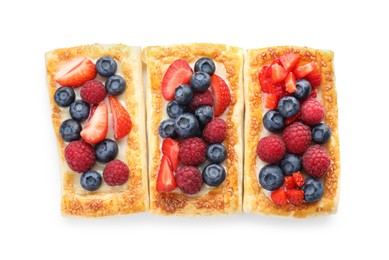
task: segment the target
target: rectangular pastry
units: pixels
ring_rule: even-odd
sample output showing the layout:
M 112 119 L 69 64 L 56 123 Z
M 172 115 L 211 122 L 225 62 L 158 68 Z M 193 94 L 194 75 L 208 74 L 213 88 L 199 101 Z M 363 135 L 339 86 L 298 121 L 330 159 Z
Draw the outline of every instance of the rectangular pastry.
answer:
M 157 214 L 168 215 L 207 215 L 237 213 L 242 211 L 242 183 L 243 149 L 242 143 L 243 95 L 243 52 L 239 48 L 216 44 L 184 44 L 165 47 L 146 47 L 143 52 L 143 60 L 147 66 L 147 93 L 146 97 L 149 158 L 149 177 L 150 211 Z
M 245 55 L 245 103 L 246 107 L 245 122 L 244 212 L 259 213 L 273 215 L 291 216 L 301 218 L 318 215 L 332 214 L 336 212 L 338 201 L 340 166 L 338 132 L 337 96 L 335 85 L 333 58 L 333 51 L 317 50 L 305 47 L 291 47 L 273 47 L 248 50 Z
M 54 50 L 46 53 L 47 82 L 52 114 L 52 119 L 58 147 L 61 174 L 62 178 L 62 193 L 61 210 L 64 215 L 91 217 L 106 216 L 142 212 L 148 209 L 147 171 L 144 99 L 142 84 L 142 74 L 141 51 L 140 47 L 131 47 L 123 45 L 103 45 L 95 44 Z

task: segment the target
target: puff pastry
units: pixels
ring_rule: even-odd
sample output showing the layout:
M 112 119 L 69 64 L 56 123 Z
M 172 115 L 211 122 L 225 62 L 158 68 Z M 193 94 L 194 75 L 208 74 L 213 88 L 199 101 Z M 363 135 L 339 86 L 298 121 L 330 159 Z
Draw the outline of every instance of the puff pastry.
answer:
M 260 213 L 270 215 L 274 215 L 291 216 L 301 218 L 318 215 L 332 214 L 336 212 L 338 203 L 339 185 L 340 166 L 338 132 L 338 115 L 337 96 L 335 86 L 333 59 L 334 55 L 332 51 L 322 50 L 317 50 L 305 47 L 273 47 L 247 50 L 245 54 L 245 70 L 244 68 L 245 82 L 244 86 L 245 92 L 245 104 L 246 108 L 245 121 L 245 164 L 244 171 L 245 175 L 244 180 L 244 212 L 253 213 Z M 261 137 L 261 132 L 263 128 L 262 120 L 263 114 L 262 93 L 258 78 L 258 73 L 261 67 L 270 64 L 272 60 L 288 52 L 293 52 L 298 53 L 301 57 L 300 62 L 309 62 L 313 61 L 317 70 L 321 73 L 321 84 L 318 91 L 321 93 L 321 98 L 326 112 L 324 121 L 330 128 L 332 132 L 332 136 L 325 146 L 331 159 L 331 163 L 330 168 L 325 177 L 324 182 L 324 195 L 319 201 L 309 204 L 307 203 L 300 206 L 294 206 L 290 204 L 283 206 L 276 206 L 264 192 L 258 182 L 258 173 L 256 168 L 257 160 L 256 147 L 258 142 Z
M 147 211 L 149 204 L 148 199 L 147 180 L 146 141 L 145 126 L 144 97 L 142 85 L 142 74 L 141 51 L 140 47 L 131 47 L 123 45 L 103 45 L 95 44 L 54 50 L 46 53 L 47 82 L 52 114 L 52 120 L 57 141 L 62 179 L 62 193 L 61 210 L 64 215 L 90 217 L 107 216 L 121 214 L 126 214 Z M 129 181 L 122 187 L 108 187 L 92 192 L 87 192 L 80 188 L 79 179 L 80 174 L 74 172 L 68 167 L 64 157 L 64 149 L 66 145 L 59 133 L 60 124 L 66 117 L 67 109 L 60 108 L 55 102 L 53 97 L 58 85 L 55 80 L 60 71 L 70 63 L 86 57 L 94 61 L 104 56 L 112 56 L 118 63 L 117 73 L 125 79 L 127 86 L 125 91 L 120 97 L 131 117 L 133 127 L 129 135 L 121 140 L 124 150 L 121 160 L 128 164 L 130 171 Z
M 165 47 L 156 46 L 152 47 L 145 47 L 142 57 L 147 66 L 147 94 L 146 98 L 147 110 L 147 122 L 149 157 L 149 177 L 150 211 L 157 214 L 168 215 L 207 215 L 237 213 L 242 211 L 242 178 L 243 150 L 242 137 L 243 91 L 243 51 L 239 48 L 216 44 L 184 44 Z M 160 145 L 162 140 L 158 134 L 158 127 L 162 119 L 166 105 L 161 92 L 161 85 L 164 74 L 170 64 L 179 59 L 183 59 L 193 66 L 196 60 L 205 56 L 211 58 L 216 64 L 216 74 L 225 79 L 230 89 L 232 101 L 226 113 L 227 133 L 227 138 L 224 143 L 227 149 L 228 153 L 225 165 L 227 172 L 226 180 L 219 186 L 208 190 L 203 188 L 198 194 L 189 196 L 180 192 L 158 193 L 156 189 L 156 183 L 161 157 Z

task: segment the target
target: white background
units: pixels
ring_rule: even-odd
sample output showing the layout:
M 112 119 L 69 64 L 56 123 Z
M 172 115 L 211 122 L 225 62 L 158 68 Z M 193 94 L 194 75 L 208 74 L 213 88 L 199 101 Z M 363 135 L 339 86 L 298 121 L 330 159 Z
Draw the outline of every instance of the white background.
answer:
M 1 162 L 0 195 L 0 259 L 119 259 L 209 259 L 268 259 L 279 258 L 328 259 L 337 256 L 349 259 L 357 257 L 388 259 L 388 188 L 389 184 L 388 157 L 388 113 L 389 9 L 377 1 L 323 1 L 316 4 L 312 1 L 258 1 L 254 4 L 241 0 L 229 4 L 198 0 L 189 2 L 163 0 L 152 3 L 145 1 L 124 5 L 112 0 L 85 2 L 68 0 L 59 2 L 53 1 L 2 1 L 0 5 L 0 76 L 0 112 L 0 158 Z M 60 176 L 54 135 L 52 127 L 45 78 L 44 52 L 54 49 L 92 43 L 125 43 L 131 45 L 158 45 L 187 42 L 202 42 L 225 43 L 247 48 L 277 45 L 300 45 L 334 50 L 338 92 L 342 170 L 339 212 L 334 216 L 300 220 L 252 215 L 238 215 L 223 217 L 191 218 L 154 216 L 148 213 L 129 216 L 100 219 L 71 219 L 60 216 Z

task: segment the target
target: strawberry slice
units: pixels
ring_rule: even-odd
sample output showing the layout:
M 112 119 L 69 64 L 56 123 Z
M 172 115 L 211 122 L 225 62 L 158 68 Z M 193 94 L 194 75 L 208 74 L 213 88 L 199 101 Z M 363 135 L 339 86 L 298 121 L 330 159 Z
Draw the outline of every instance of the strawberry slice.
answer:
M 284 80 L 287 75 L 287 71 L 280 65 L 277 63 L 276 63 L 271 66 L 272 76 L 272 82 L 273 84 L 278 83 Z
M 179 146 L 179 142 L 174 140 L 170 138 L 167 138 L 163 140 L 162 146 L 162 150 L 163 154 L 167 156 L 169 159 L 171 163 L 173 170 L 173 171 L 177 171 L 178 165 L 178 160 Z
M 300 57 L 298 54 L 291 52 L 293 53 L 289 53 L 285 54 L 279 58 L 282 65 L 288 72 L 292 70 L 298 63 L 300 59 Z
M 298 187 L 302 187 L 305 183 L 305 180 L 303 176 L 300 172 L 296 172 L 292 174 L 294 181 Z
M 265 102 L 264 100 L 265 106 L 266 108 L 271 110 L 277 108 L 278 102 L 278 97 L 276 95 L 270 94 L 266 94 L 264 98 L 265 98 Z
M 96 109 L 93 115 L 90 119 L 90 120 L 84 127 L 80 134 L 82 138 L 82 139 L 91 144 L 95 144 L 102 141 L 105 138 L 108 131 L 108 110 L 107 105 L 103 102 L 101 102 Z
M 92 118 L 93 115 L 96 110 L 96 108 L 99 106 L 96 104 L 94 104 L 90 106 L 90 110 L 89 119 Z
M 95 78 L 97 73 L 96 70 L 95 65 L 92 61 L 85 57 L 83 60 L 74 67 L 64 74 L 60 76 L 56 79 L 56 82 L 63 86 L 67 86 L 75 88 L 78 87 L 82 86 L 86 81 L 91 80 Z
M 289 125 L 298 119 L 299 119 L 299 118 L 301 114 L 301 110 L 299 110 L 297 114 L 289 118 L 286 118 L 285 120 L 285 124 L 288 125 Z
M 294 74 L 291 72 L 289 72 L 285 79 L 286 92 L 287 91 L 289 93 L 294 93 L 296 90 L 296 80 Z
M 284 179 L 284 186 L 286 190 L 291 190 L 296 188 L 296 184 L 294 178 L 291 176 L 286 176 Z
M 262 92 L 269 93 L 270 93 L 272 86 L 271 78 L 266 76 L 269 67 L 267 66 L 263 66 L 260 71 L 258 75 L 259 80 L 261 87 Z
M 109 99 L 111 110 L 113 120 L 114 136 L 117 140 L 122 138 L 126 136 L 130 131 L 132 127 L 132 124 L 130 116 L 128 112 L 125 107 L 123 107 L 121 103 L 113 96 L 109 96 Z
M 292 190 L 287 190 L 286 192 L 286 196 L 289 202 L 290 203 L 297 206 L 298 205 L 300 205 L 304 203 L 304 194 L 303 190 L 300 190 L 294 189 Z
M 299 79 L 304 77 L 313 71 L 314 71 L 315 67 L 314 62 L 310 62 L 310 63 L 296 67 L 293 72 L 296 78 Z
M 156 188 L 157 192 L 170 192 L 174 190 L 177 186 L 176 182 L 175 181 L 172 167 L 168 157 L 164 155 L 163 154 L 160 167 L 158 175 Z
M 281 188 L 272 192 L 270 196 L 275 205 L 283 206 L 287 204 L 287 198 L 285 192 L 282 188 Z
M 174 96 L 175 90 L 179 85 L 184 84 L 188 84 L 193 73 L 193 71 L 189 64 L 184 60 L 179 59 L 181 60 L 177 60 L 170 65 L 167 70 L 163 78 L 162 84 L 161 86 L 162 92 L 164 99 L 169 101 L 170 100 L 174 99 Z
M 222 115 L 229 105 L 231 101 L 231 96 L 229 88 L 225 81 L 220 77 L 215 74 L 214 73 L 211 77 L 211 90 L 214 96 L 214 116 L 217 117 L 221 115 Z
M 311 83 L 312 87 L 316 87 L 320 86 L 321 82 L 321 74 L 317 72 L 313 72 L 305 76 L 305 79 L 309 81 Z

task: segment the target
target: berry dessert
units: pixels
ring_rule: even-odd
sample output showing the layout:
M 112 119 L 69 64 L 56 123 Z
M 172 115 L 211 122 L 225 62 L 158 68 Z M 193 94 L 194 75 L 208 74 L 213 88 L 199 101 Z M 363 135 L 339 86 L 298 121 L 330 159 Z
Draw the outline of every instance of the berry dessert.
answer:
M 242 81 L 243 57 L 241 49 L 224 45 L 204 44 L 190 44 L 165 47 L 146 47 L 143 53 L 143 59 L 147 66 L 148 85 L 147 90 L 149 161 L 149 172 L 150 212 L 165 215 L 173 214 L 180 215 L 207 215 L 237 213 L 241 211 L 242 145 L 242 137 L 243 90 Z
M 121 45 L 100 45 L 96 44 L 56 50 L 46 53 L 46 61 L 48 88 L 51 102 L 53 126 L 56 134 L 63 180 L 61 211 L 65 215 L 93 217 L 135 213 L 148 210 L 147 175 L 146 146 L 145 134 L 143 92 L 141 88 L 142 77 L 140 53 L 140 48 Z
M 336 212 L 338 199 L 338 183 L 340 171 L 337 120 L 337 97 L 334 83 L 333 52 L 296 47 L 274 47 L 270 48 L 248 50 L 245 63 L 245 90 L 246 106 L 245 137 L 245 178 L 244 211 L 248 212 L 297 217 L 303 218 L 309 216 L 329 214 Z

